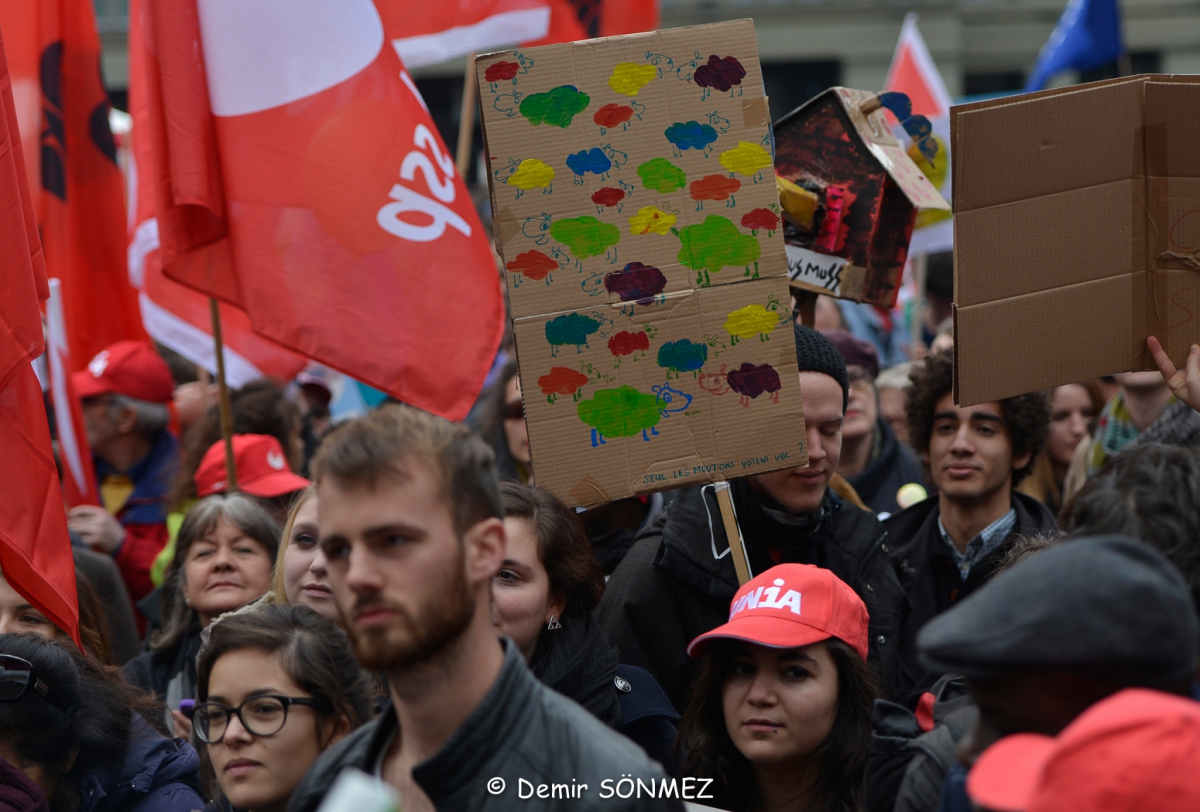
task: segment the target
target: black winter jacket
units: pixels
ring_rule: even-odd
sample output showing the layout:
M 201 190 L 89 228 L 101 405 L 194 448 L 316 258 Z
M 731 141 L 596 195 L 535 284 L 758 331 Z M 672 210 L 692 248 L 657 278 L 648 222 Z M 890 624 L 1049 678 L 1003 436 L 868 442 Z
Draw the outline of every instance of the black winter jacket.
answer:
M 518 809 L 540 812 L 551 810 L 684 810 L 677 794 L 672 800 L 650 799 L 644 794 L 622 799 L 614 787 L 625 776 L 653 782 L 656 793 L 665 778 L 663 771 L 636 746 L 576 704 L 540 684 L 529 671 L 518 648 L 504 639 L 505 656 L 501 671 L 490 691 L 443 747 L 432 757 L 412 768 L 412 777 L 438 809 L 466 812 Z M 315 812 L 342 768 L 353 767 L 370 774 L 399 726 L 394 709 L 389 707 L 381 717 L 360 727 L 321 755 L 304 777 L 288 803 L 288 812 Z M 541 784 L 565 784 L 575 797 L 537 797 L 536 788 Z M 522 791 L 531 792 L 521 779 L 534 788 L 532 797 L 522 798 Z
M 172 729 L 174 723 L 170 711 L 179 709 L 180 699 L 195 699 L 197 684 L 196 661 L 201 645 L 201 629 L 199 621 L 195 620 L 189 629 L 174 646 L 160 653 L 146 651 L 126 663 L 122 668 L 123 675 L 130 684 L 152 693 L 166 704 L 165 721 L 168 730 Z
M 1015 490 L 1012 494 L 1012 504 L 1017 514 L 1012 535 L 986 558 L 974 566 L 964 582 L 950 551 L 938 530 L 939 499 L 931 497 L 891 517 L 884 522 L 891 548 L 890 554 L 895 562 L 910 605 L 910 612 L 903 620 L 900 643 L 903 683 L 914 686 L 908 695 L 896 700 L 913 709 L 921 693 L 929 690 L 942 674 L 927 671 L 917 660 L 916 635 L 928 621 L 970 594 L 990 578 L 1008 550 L 1013 537 L 1017 535 L 1031 536 L 1057 527 L 1053 516 L 1041 502 Z
M 878 514 L 894 514 L 900 511 L 896 496 L 901 487 L 909 483 L 915 483 L 925 487 L 925 476 L 921 465 L 911 449 L 898 441 L 889 424 L 882 419 L 878 419 L 875 428 L 879 451 L 861 472 L 847 480 L 871 510 Z
M 684 710 L 696 668 L 685 651 L 692 639 L 728 621 L 730 603 L 739 586 L 712 486 L 684 489 L 644 532 L 609 580 L 596 613 L 610 642 L 617 647 L 621 662 L 650 670 L 678 710 Z M 821 511 L 811 517 L 796 517 L 796 524 L 781 524 L 764 511 L 764 502 L 741 479 L 732 482 L 739 524 L 748 549 L 752 572 L 759 573 L 775 564 L 767 549 L 774 546 L 782 554 L 779 563 L 812 563 L 830 570 L 862 596 L 870 615 L 869 661 L 888 697 L 906 686 L 899 685 L 898 632 L 906 598 L 887 554 L 883 529 L 873 515 L 841 501 L 828 490 Z

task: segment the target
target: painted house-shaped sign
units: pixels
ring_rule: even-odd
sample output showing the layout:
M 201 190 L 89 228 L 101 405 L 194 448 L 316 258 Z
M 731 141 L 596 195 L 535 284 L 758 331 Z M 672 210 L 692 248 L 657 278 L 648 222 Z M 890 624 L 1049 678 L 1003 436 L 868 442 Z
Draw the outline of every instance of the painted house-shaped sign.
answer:
M 774 123 L 776 174 L 815 193 L 822 199 L 818 214 L 810 230 L 785 228 L 790 283 L 793 287 L 886 306 L 895 303 L 918 208 L 949 210 L 950 206 L 912 160 L 907 147 L 896 138 L 877 94 L 834 86 Z

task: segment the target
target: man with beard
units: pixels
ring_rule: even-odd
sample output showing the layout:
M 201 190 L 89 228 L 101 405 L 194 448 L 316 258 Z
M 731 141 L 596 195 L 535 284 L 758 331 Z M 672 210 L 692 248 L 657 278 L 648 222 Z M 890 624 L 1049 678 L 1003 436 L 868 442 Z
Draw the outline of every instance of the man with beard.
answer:
M 642 751 L 574 703 L 542 686 L 527 669 L 521 652 L 509 639 L 497 640 L 490 615 L 489 587 L 506 554 L 502 507 L 492 451 L 466 428 L 410 408 L 392 405 L 336 430 L 326 440 L 312 463 L 319 504 L 320 545 L 327 559 L 330 585 L 361 665 L 385 675 L 393 704 L 378 719 L 356 730 L 320 757 L 291 798 L 289 812 L 310 812 L 318 807 L 337 775 L 346 767 L 356 767 L 396 788 L 404 812 L 435 809 L 478 810 L 534 808 L 682 809 L 680 801 L 655 799 L 644 791 L 623 799 L 616 786 L 626 776 L 658 791 L 665 775 Z

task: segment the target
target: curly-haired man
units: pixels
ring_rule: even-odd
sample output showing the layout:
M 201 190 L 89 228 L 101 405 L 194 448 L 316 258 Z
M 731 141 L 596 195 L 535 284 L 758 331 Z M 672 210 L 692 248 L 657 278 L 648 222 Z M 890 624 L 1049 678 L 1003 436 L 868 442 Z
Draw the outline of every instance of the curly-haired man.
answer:
M 935 353 L 911 373 L 912 385 L 906 397 L 910 442 L 925 463 L 938 494 L 893 516 L 885 522 L 888 546 L 911 605 L 901 630 L 901 658 L 906 684 L 916 684 L 910 704 L 940 676 L 926 672 L 916 659 L 915 635 L 925 623 L 971 593 L 992 575 L 1015 535 L 1029 536 L 1055 527 L 1054 517 L 1040 502 L 1015 490 L 1013 486 L 1029 473 L 1047 435 L 1050 411 L 1045 394 L 1033 393 L 968 407 L 957 407 L 952 399 L 953 370 L 951 353 Z

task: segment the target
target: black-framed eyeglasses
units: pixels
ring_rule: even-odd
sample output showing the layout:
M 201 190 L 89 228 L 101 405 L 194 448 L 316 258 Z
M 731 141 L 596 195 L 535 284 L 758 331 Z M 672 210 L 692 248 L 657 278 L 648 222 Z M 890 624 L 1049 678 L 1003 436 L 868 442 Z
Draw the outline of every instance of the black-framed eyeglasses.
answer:
M 863 367 L 855 365 L 847 365 L 847 372 L 848 380 L 851 385 L 859 385 L 868 386 L 873 385 L 875 379 L 869 370 Z
M 280 731 L 286 722 L 288 709 L 292 704 L 320 708 L 328 703 L 317 698 L 309 697 L 290 697 L 279 695 L 259 695 L 244 700 L 239 706 L 232 708 L 213 702 L 197 703 L 193 713 L 193 723 L 199 738 L 206 743 L 219 743 L 225 736 L 231 716 L 236 715 L 248 733 L 257 736 L 270 736 Z
M 6 654 L 0 654 L 0 701 L 10 702 L 19 700 L 30 687 L 44 699 L 65 712 L 70 712 L 67 706 L 49 687 L 46 683 L 35 675 L 32 663 L 22 658 Z

